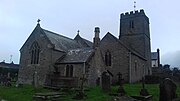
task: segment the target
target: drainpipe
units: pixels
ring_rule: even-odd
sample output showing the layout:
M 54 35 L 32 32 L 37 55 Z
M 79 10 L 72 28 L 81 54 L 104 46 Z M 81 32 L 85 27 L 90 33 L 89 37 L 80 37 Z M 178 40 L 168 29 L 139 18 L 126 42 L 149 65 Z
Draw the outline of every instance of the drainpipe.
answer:
M 82 64 L 84 65 L 83 68 L 83 73 L 85 76 L 85 62 Z
M 131 69 L 131 52 L 129 52 L 129 83 L 133 82 L 131 81 L 132 77 L 131 79 L 132 74 L 131 76 L 132 73 L 130 72 L 132 72 Z

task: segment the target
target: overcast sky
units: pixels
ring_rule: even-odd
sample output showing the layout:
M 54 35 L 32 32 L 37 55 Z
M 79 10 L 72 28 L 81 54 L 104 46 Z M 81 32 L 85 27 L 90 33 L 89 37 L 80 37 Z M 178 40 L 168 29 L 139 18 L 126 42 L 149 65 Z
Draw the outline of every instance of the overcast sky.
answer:
M 93 37 L 94 33 L 94 27 L 100 27 L 101 33 L 101 39 L 107 32 L 111 32 L 114 36 L 118 37 L 119 33 L 119 19 L 121 13 L 129 12 L 134 10 L 133 5 L 134 0 L 1 0 L 0 5 L 0 48 L 0 61 L 10 62 L 10 55 L 13 55 L 12 59 L 15 63 L 19 63 L 20 54 L 19 50 L 28 37 L 31 33 L 37 24 L 37 18 L 41 19 L 40 23 L 42 28 L 67 36 L 73 39 L 77 33 L 77 30 L 80 30 L 80 35 L 85 38 L 91 41 Z M 145 13 L 149 17 L 150 21 L 151 46 L 151 50 L 155 52 L 158 47 L 161 53 L 161 64 L 169 64 L 173 67 L 180 67 L 180 28 L 180 12 L 179 14 L 180 6 L 180 0 L 136 0 L 136 10 L 144 9 Z

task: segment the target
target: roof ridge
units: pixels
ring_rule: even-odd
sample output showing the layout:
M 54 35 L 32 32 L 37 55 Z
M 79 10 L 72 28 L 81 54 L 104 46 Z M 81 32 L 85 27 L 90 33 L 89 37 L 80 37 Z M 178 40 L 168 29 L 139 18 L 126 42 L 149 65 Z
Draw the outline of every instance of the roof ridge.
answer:
M 107 34 L 111 35 L 112 36 L 116 39 L 118 40 L 118 38 L 114 36 L 114 35 L 109 32 Z
M 42 28 L 44 32 L 45 31 L 46 31 L 59 36 L 62 37 L 66 38 L 67 39 L 73 40 L 74 42 L 74 39 L 70 38 L 60 34 L 47 30 Z
M 86 41 L 88 41 L 92 43 L 92 42 L 82 37 L 78 34 L 77 34 L 74 39 L 78 36 L 82 39 Z
M 118 38 L 114 36 L 114 35 L 109 32 L 107 32 L 103 38 L 101 40 L 101 41 L 105 39 L 104 38 L 105 38 L 109 35 L 113 37 L 117 42 Z
M 125 45 L 124 44 L 121 40 L 118 40 L 118 41 L 121 45 L 127 49 L 135 55 L 145 60 L 147 59 L 145 58 L 143 57 L 145 56 L 143 56 L 130 47 L 128 47 Z
M 92 42 L 86 39 L 81 37 L 83 40 L 87 41 L 92 43 Z

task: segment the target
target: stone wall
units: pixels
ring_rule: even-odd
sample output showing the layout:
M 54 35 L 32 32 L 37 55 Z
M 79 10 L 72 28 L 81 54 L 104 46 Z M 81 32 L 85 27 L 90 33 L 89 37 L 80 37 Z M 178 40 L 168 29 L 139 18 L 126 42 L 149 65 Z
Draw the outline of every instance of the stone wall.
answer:
M 144 75 L 147 75 L 147 70 L 148 67 L 146 63 L 147 62 L 144 58 L 139 56 L 140 55 L 135 54 L 132 52 L 127 48 L 120 42 L 118 41 L 109 40 L 104 39 L 101 43 L 100 47 L 102 52 L 103 58 L 105 61 L 105 53 L 107 50 L 110 51 L 111 55 L 111 62 L 112 62 L 111 66 L 106 67 L 111 71 L 114 76 L 113 75 L 112 82 L 113 84 L 117 82 L 118 80 L 118 75 L 117 77 L 118 72 L 121 72 L 122 76 L 126 83 L 127 82 L 137 82 L 141 80 L 144 72 Z
M 139 54 L 140 55 L 147 60 L 145 64 L 146 68 L 145 74 L 152 74 L 151 65 L 151 53 L 150 36 L 149 23 L 149 19 L 145 14 L 144 10 L 140 10 L 140 12 L 138 11 L 128 13 L 128 12 L 124 14 L 121 14 L 120 25 L 120 33 L 119 37 L 120 41 L 132 50 Z
M 108 49 L 110 51 L 111 55 L 111 66 L 108 66 L 107 69 L 114 75 L 112 79 L 112 82 L 115 83 L 117 82 L 118 76 L 117 77 L 118 72 L 121 72 L 122 74 L 122 76 L 127 83 L 129 80 L 129 63 L 128 54 L 128 50 L 122 46 L 119 42 L 115 42 L 115 43 L 104 41 L 105 42 L 101 42 L 101 49 L 104 61 L 105 59 L 105 53 Z
M 54 64 L 56 60 L 64 54 L 64 53 L 57 51 L 54 50 L 50 47 L 49 46 L 51 45 L 49 41 L 47 39 L 45 35 L 36 27 L 35 29 L 30 36 L 23 46 L 20 51 L 20 66 L 18 78 L 18 81 L 21 83 L 31 84 L 33 79 L 33 75 L 36 70 L 37 72 L 39 81 L 39 84 L 43 85 L 42 84 L 44 83 L 45 79 L 47 73 L 54 70 L 53 64 Z M 35 41 L 39 44 L 40 48 L 39 63 L 40 64 L 31 64 L 31 59 L 30 48 L 33 42 L 35 42 Z

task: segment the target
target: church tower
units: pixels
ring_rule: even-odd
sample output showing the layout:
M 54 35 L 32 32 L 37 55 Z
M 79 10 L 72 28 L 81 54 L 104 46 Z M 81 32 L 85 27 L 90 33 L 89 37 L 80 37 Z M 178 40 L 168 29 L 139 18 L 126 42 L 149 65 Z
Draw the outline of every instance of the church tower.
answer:
M 150 69 L 148 69 L 148 74 L 151 74 L 151 68 L 150 70 L 151 64 L 151 53 L 150 38 L 149 21 L 149 19 L 145 14 L 144 10 L 141 9 L 140 11 L 134 11 L 123 13 L 121 14 L 120 23 L 120 33 L 119 38 L 121 42 L 122 42 L 132 50 L 144 57 L 147 61 L 148 62 L 144 65 L 146 66 Z

